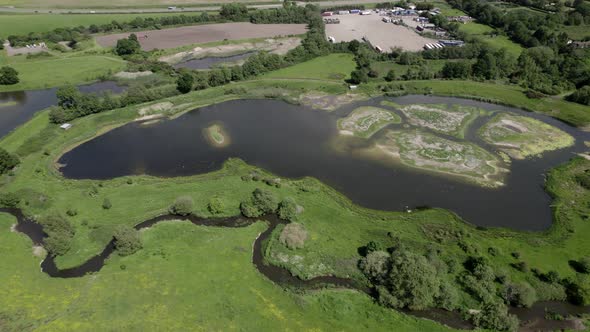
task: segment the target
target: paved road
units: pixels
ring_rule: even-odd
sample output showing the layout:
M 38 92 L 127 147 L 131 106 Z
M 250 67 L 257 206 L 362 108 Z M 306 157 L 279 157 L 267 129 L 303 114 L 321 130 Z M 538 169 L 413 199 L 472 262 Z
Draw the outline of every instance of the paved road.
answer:
M 74 8 L 70 9 L 29 8 L 20 8 L 9 6 L 0 7 L 0 13 L 53 13 L 58 14 L 81 13 L 87 14 L 92 13 L 161 13 L 179 13 L 188 12 L 211 11 L 216 11 L 220 9 L 220 6 L 205 6 L 193 7 L 187 6 L 180 9 L 180 7 L 174 10 L 168 10 L 164 4 L 161 8 L 122 8 L 100 9 L 94 9 L 90 8 L 78 9 Z M 316 4 L 322 7 L 330 7 L 338 5 L 363 4 L 380 2 L 378 0 L 335 0 L 331 1 L 311 2 L 297 2 L 297 4 L 303 6 L 308 3 Z M 249 8 L 263 9 L 276 8 L 282 7 L 282 3 L 268 3 L 270 4 L 248 5 Z

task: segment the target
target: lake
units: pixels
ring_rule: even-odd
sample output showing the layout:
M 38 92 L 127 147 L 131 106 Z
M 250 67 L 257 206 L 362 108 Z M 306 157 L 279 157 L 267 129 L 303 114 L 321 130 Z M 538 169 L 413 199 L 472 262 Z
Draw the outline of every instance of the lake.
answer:
M 361 206 L 376 209 L 397 211 L 427 206 L 449 209 L 467 221 L 479 226 L 506 227 L 523 230 L 545 230 L 552 224 L 551 199 L 543 189 L 545 175 L 548 170 L 572 158 L 575 152 L 585 151 L 583 140 L 590 140 L 590 135 L 544 115 L 526 112 L 512 108 L 462 99 L 425 96 L 406 96 L 388 99 L 400 104 L 457 104 L 475 106 L 483 109 L 511 112 L 532 117 L 559 128 L 576 138 L 575 146 L 545 153 L 540 157 L 512 161 L 505 186 L 495 189 L 486 188 L 452 178 L 375 159 L 333 148 L 339 138 L 336 122 L 359 106 L 378 106 L 384 98 L 378 98 L 345 106 L 331 113 L 275 100 L 239 100 L 226 102 L 191 111 L 177 118 L 148 125 L 135 122 L 118 128 L 83 144 L 62 156 L 58 163 L 65 165 L 60 169 L 65 177 L 75 179 L 106 179 L 128 175 L 147 174 L 164 177 L 182 176 L 205 173 L 219 169 L 227 158 L 236 157 L 283 177 L 294 178 L 312 176 L 333 187 Z M 203 129 L 214 123 L 221 123 L 231 139 L 231 144 L 223 149 L 211 146 L 203 135 Z M 493 149 L 474 134 L 485 121 L 479 119 L 468 130 L 466 138 L 488 149 Z M 358 139 L 354 144 L 369 145 L 368 141 Z
M 0 92 L 0 106 L 4 103 L 10 103 L 10 106 L 0 107 L 0 138 L 6 135 L 17 127 L 25 123 L 32 118 L 36 112 L 57 104 L 57 99 L 56 94 L 57 88 L 48 89 L 10 92 Z M 79 90 L 84 93 L 110 91 L 113 93 L 122 93 L 127 87 L 117 85 L 114 81 L 105 81 L 86 85 L 82 85 L 78 86 Z

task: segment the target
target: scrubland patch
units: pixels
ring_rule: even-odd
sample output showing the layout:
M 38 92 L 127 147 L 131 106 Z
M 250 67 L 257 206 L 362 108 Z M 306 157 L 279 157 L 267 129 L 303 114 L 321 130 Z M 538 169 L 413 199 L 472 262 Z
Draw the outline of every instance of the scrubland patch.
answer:
M 461 138 L 465 137 L 465 132 L 470 123 L 480 114 L 485 113 L 485 111 L 474 107 L 460 105 L 426 104 L 399 105 L 388 101 L 383 101 L 381 105 L 394 107 L 400 110 L 406 117 L 409 123 L 413 125 L 428 128 L 435 131 L 455 136 Z
M 539 155 L 547 151 L 558 150 L 573 145 L 575 140 L 572 136 L 555 127 L 532 118 L 505 113 L 501 113 L 484 125 L 479 131 L 479 135 L 484 141 L 497 147 L 514 159 L 522 159 L 530 156 Z
M 460 177 L 481 185 L 491 187 L 498 187 L 503 185 L 503 177 L 508 170 L 503 167 L 500 158 L 482 148 L 467 142 L 458 142 L 446 139 L 427 133 L 419 131 L 392 131 L 376 142 L 375 147 L 380 154 L 389 156 L 408 166 L 438 173 L 442 173 Z
M 401 123 L 401 118 L 396 114 L 387 110 L 375 107 L 366 106 L 357 108 L 346 117 L 338 121 L 338 127 L 341 134 L 358 136 L 359 137 L 368 138 L 386 126 L 393 123 Z

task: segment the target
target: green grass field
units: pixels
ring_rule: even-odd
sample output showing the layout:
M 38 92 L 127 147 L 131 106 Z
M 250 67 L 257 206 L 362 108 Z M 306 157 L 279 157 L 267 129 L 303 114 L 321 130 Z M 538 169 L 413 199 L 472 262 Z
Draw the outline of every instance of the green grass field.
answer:
M 473 22 L 469 23 L 460 25 L 459 31 L 466 33 L 470 37 L 479 39 L 491 47 L 498 49 L 504 48 L 511 54 L 517 58 L 523 50 L 522 46 L 511 41 L 508 37 L 504 36 L 490 36 L 489 33 L 493 32 L 493 28 L 486 25 Z
M 168 6 L 187 7 L 192 7 L 200 5 L 211 5 L 223 3 L 232 2 L 228 0 L 174 0 L 173 2 L 169 0 L 127 0 L 115 1 L 109 0 L 105 1 L 97 0 L 85 0 L 81 1 L 73 0 L 51 0 L 47 1 L 43 0 L 0 0 L 0 6 L 10 6 L 30 8 L 45 8 L 64 9 L 73 8 L 77 9 L 90 8 L 160 8 L 165 11 Z M 242 0 L 239 2 L 252 3 L 279 2 L 275 0 Z
M 568 37 L 574 40 L 582 40 L 588 37 L 590 37 L 590 25 L 572 26 L 565 26 L 565 25 L 561 27 L 561 31 L 567 33 Z
M 94 24 L 100 25 L 112 22 L 114 20 L 120 22 L 126 22 L 131 21 L 137 17 L 147 18 L 148 17 L 158 17 L 176 15 L 180 15 L 180 13 L 171 13 L 149 14 L 144 14 L 0 14 L 0 38 L 4 38 L 10 35 L 22 35 L 31 32 L 43 32 L 52 30 L 56 28 L 83 26 L 88 26 Z
M 78 53 L 67 54 L 67 53 L 45 58 L 33 59 L 26 59 L 26 56 L 0 56 L 0 66 L 9 65 L 19 72 L 20 83 L 13 85 L 4 85 L 0 86 L 0 91 L 13 91 L 39 89 L 61 86 L 68 84 L 79 84 L 94 81 L 98 79 L 102 76 L 109 75 L 125 68 L 126 62 L 120 58 L 107 53 L 95 55 L 90 54 Z
M 300 78 L 308 79 L 329 80 L 341 81 L 350 77 L 350 74 L 356 66 L 352 55 L 348 54 L 333 54 L 316 58 L 307 62 L 275 71 L 262 76 L 264 78 L 301 79 Z

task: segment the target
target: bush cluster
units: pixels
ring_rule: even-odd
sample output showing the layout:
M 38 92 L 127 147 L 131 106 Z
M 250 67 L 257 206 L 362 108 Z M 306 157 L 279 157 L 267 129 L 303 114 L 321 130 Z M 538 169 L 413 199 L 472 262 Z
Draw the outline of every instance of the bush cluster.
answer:
M 308 237 L 308 233 L 303 225 L 299 223 L 290 223 L 284 227 L 279 236 L 279 241 L 289 249 L 296 249 L 303 248 L 306 241 Z
M 169 212 L 172 214 L 182 216 L 186 216 L 192 213 L 194 203 L 192 198 L 189 196 L 181 196 L 177 198 L 169 209 Z
M 53 215 L 40 220 L 40 223 L 43 227 L 44 232 L 49 236 L 44 239 L 44 247 L 53 255 L 58 256 L 63 255 L 69 251 L 72 240 L 75 234 L 75 229 L 71 223 L 65 218 L 59 215 Z
M 132 254 L 136 252 L 142 248 L 142 244 L 139 232 L 135 229 L 131 227 L 127 226 L 122 226 L 117 228 L 113 236 L 115 243 L 115 247 L 117 251 L 120 256 L 127 256 Z

